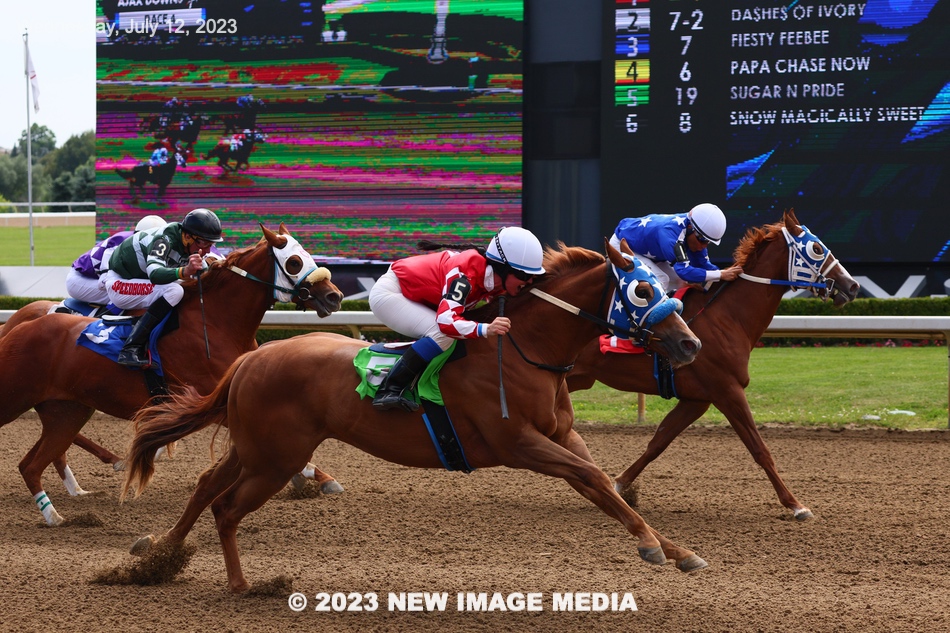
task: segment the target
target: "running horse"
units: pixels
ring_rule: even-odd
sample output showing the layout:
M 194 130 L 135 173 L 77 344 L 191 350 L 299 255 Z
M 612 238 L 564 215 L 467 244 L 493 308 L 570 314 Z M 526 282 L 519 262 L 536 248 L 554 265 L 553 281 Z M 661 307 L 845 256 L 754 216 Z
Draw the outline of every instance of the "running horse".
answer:
M 765 471 L 783 505 L 799 520 L 809 519 L 813 513 L 798 501 L 782 480 L 769 449 L 758 432 L 745 392 L 750 380 L 748 368 L 751 351 L 770 323 L 784 294 L 790 288 L 809 288 L 823 299 L 832 297 L 836 306 L 843 305 L 857 297 L 859 285 L 821 241 L 799 223 L 793 211 L 786 211 L 782 221 L 759 228 L 751 228 L 741 240 L 734 254 L 735 262 L 745 270 L 737 281 L 715 283 L 706 293 L 691 291 L 685 295 L 683 316 L 702 341 L 702 350 L 695 362 L 675 372 L 674 385 L 678 402 L 661 422 L 643 454 L 616 479 L 615 487 L 635 507 L 637 494 L 632 484 L 646 466 L 659 456 L 677 436 L 713 405 L 725 416 L 755 460 Z M 603 355 L 595 341 L 581 352 L 567 381 L 570 391 L 589 389 L 596 380 L 621 391 L 659 394 L 653 362 L 642 355 L 610 353 Z
M 156 185 L 156 200 L 161 202 L 164 195 L 173 178 L 178 167 L 185 167 L 191 150 L 182 148 L 178 143 L 174 143 L 169 153 L 169 159 L 165 164 L 153 166 L 146 162 L 140 163 L 129 169 L 116 168 L 115 172 L 122 178 L 129 182 L 129 192 L 133 202 L 137 202 L 140 194 L 144 196 L 146 184 L 151 183 Z M 146 145 L 146 149 L 155 149 L 158 145 L 168 143 L 167 139 L 161 143 L 151 143 Z
M 274 342 L 238 359 L 211 394 L 176 393 L 171 400 L 144 409 L 136 419 L 135 435 L 127 457 L 127 478 L 122 492 L 140 494 L 152 477 L 154 448 L 214 424 L 229 427 L 229 452 L 199 477 L 198 485 L 176 525 L 160 540 L 165 551 L 176 551 L 206 506 L 212 506 L 226 564 L 229 590 L 238 593 L 250 588 L 240 566 L 236 537 L 238 523 L 282 488 L 302 468 L 318 445 L 330 437 L 388 461 L 417 468 L 443 468 L 420 412 L 376 411 L 370 398 L 360 399 L 353 357 L 369 343 L 336 335 L 316 333 Z M 671 542 L 652 528 L 621 499 L 605 473 L 596 466 L 582 438 L 572 429 L 573 413 L 565 385 L 565 372 L 586 344 L 600 333 L 607 288 L 613 288 L 611 269 L 602 255 L 586 249 L 562 246 L 545 252 L 544 267 L 548 272 L 535 287 L 509 300 L 511 346 L 521 351 L 498 354 L 502 340 L 477 339 L 465 341 L 465 357 L 443 366 L 440 390 L 470 469 L 504 465 L 562 478 L 638 538 L 639 556 L 658 565 L 672 558 L 683 572 L 707 567 L 695 553 Z M 653 336 L 644 336 L 645 344 L 677 365 L 693 361 L 700 343 L 672 308 L 656 312 Z M 650 282 L 638 281 L 625 286 L 624 301 L 635 315 L 672 301 Z M 473 317 L 485 323 L 498 314 L 494 301 L 474 312 Z M 133 553 L 143 553 L 159 541 L 150 534 L 133 545 Z M 630 264 L 608 245 L 610 263 L 626 271 Z
M 19 469 L 48 525 L 59 525 L 63 519 L 49 501 L 42 484 L 42 473 L 49 464 L 65 459 L 64 454 L 95 410 L 128 420 L 151 399 L 141 370 L 126 368 L 76 343 L 83 330 L 94 319 L 66 314 L 50 314 L 37 318 L 36 310 L 29 304 L 13 315 L 0 337 L 0 381 L 6 395 L 0 400 L 0 426 L 8 424 L 33 407 L 43 424 L 40 438 L 18 465 Z M 282 223 L 276 233 L 262 226 L 263 237 L 256 245 L 232 252 L 225 259 L 213 263 L 199 279 L 185 282 L 185 297 L 177 308 L 179 327 L 159 339 L 158 349 L 168 386 L 191 385 L 200 392 L 209 393 L 233 361 L 242 354 L 258 347 L 255 336 L 266 311 L 277 298 L 295 303 L 299 309 L 314 309 L 322 318 L 339 309 L 343 295 L 331 281 L 328 269 L 317 266 Z M 317 477 L 323 485 L 329 476 Z

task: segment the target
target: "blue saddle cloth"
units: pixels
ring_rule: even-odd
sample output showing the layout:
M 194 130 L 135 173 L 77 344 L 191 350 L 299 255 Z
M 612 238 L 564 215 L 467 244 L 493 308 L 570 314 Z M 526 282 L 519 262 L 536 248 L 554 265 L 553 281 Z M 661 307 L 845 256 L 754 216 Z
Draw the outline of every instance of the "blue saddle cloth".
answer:
M 136 321 L 136 317 L 113 317 L 94 321 L 85 328 L 77 339 L 77 344 L 115 361 L 118 356 Z M 169 313 L 151 332 L 149 340 L 149 349 L 152 360 L 152 369 L 158 376 L 163 376 L 161 361 L 157 349 L 157 342 L 170 315 Z

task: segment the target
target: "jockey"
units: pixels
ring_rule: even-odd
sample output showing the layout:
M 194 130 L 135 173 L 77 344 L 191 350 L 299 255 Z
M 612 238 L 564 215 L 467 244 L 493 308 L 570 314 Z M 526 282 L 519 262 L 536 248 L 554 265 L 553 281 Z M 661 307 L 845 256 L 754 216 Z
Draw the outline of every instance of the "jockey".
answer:
M 194 275 L 204 267 L 203 256 L 209 253 L 214 243 L 223 241 L 221 223 L 215 214 L 207 209 L 200 208 L 189 212 L 181 222 L 172 222 L 163 227 L 135 233 L 133 237 L 123 242 L 113 251 L 108 271 L 105 275 L 105 285 L 110 301 L 121 309 L 149 308 L 136 323 L 117 360 L 122 365 L 145 368 L 151 364 L 147 349 L 149 336 L 156 325 L 166 317 L 185 295 L 180 281 Z
M 246 129 L 241 133 L 232 135 L 230 142 L 229 149 L 231 153 L 238 151 L 242 147 L 244 143 L 251 135 L 251 130 Z
M 501 295 L 516 296 L 538 276 L 544 274 L 542 245 L 531 232 L 519 227 L 507 227 L 500 230 L 485 248 L 476 246 L 460 252 L 446 250 L 397 260 L 374 285 L 369 296 L 370 308 L 383 323 L 398 333 L 417 339 L 390 370 L 377 391 L 373 406 L 379 409 L 401 408 L 413 412 L 419 405 L 402 395 L 424 371 L 430 361 L 451 346 L 453 340 L 503 335 L 511 329 L 508 317 L 497 317 L 490 323 L 475 322 L 464 318 L 463 313 L 483 300 L 489 301 Z
M 708 243 L 719 244 L 726 230 L 726 217 L 717 205 L 702 202 L 687 213 L 667 215 L 654 214 L 638 218 L 627 218 L 620 221 L 610 241 L 611 245 L 619 249 L 621 240 L 625 239 L 628 245 L 642 262 L 653 271 L 664 290 L 674 291 L 688 284 L 704 285 L 716 281 L 733 281 L 743 271 L 738 265 L 721 270 L 709 261 L 707 249 Z
M 169 156 L 169 150 L 164 145 L 154 150 L 148 162 L 150 168 L 159 167 L 167 163 Z
M 166 223 L 164 219 L 156 215 L 149 215 L 142 218 L 136 225 L 134 231 L 122 231 L 114 234 L 99 243 L 74 261 L 72 267 L 65 280 L 67 293 L 72 298 L 92 304 L 104 305 L 108 303 L 109 299 L 102 276 L 108 268 L 108 263 L 114 248 L 138 231 L 144 231 L 157 227 L 164 227 Z

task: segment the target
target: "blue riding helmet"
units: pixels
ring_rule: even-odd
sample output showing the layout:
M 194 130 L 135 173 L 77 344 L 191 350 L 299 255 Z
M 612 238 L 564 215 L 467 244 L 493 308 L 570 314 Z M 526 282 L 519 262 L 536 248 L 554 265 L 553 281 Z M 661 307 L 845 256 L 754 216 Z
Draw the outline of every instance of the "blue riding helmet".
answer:
M 611 264 L 611 268 L 618 281 L 619 288 L 615 289 L 611 298 L 611 308 L 608 315 L 608 322 L 618 327 L 616 334 L 618 338 L 630 338 L 625 332 L 636 328 L 650 329 L 675 311 L 681 314 L 683 307 L 682 302 L 678 299 L 668 297 L 652 271 L 641 263 L 638 258 L 623 254 L 625 258 L 632 261 L 634 265 L 629 271 L 622 270 Z M 634 292 L 640 281 L 645 281 L 653 287 L 653 297 L 649 300 L 637 296 Z

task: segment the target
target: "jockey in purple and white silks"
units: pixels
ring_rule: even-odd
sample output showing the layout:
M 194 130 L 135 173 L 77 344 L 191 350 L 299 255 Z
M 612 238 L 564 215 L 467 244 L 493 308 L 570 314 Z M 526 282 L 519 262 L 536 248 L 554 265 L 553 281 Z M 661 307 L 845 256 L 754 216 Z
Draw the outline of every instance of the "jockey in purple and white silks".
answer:
M 101 242 L 75 260 L 70 271 L 65 280 L 67 293 L 72 298 L 92 304 L 104 305 L 110 301 L 105 288 L 105 283 L 102 276 L 108 268 L 108 263 L 113 249 L 136 232 L 158 227 L 164 227 L 166 223 L 164 219 L 156 215 L 148 215 L 139 220 L 134 230 L 117 232 Z
M 688 213 L 663 215 L 655 214 L 637 218 L 627 218 L 620 221 L 610 241 L 611 245 L 618 249 L 623 238 L 638 258 L 653 271 L 666 291 L 674 291 L 688 284 L 705 285 L 719 280 L 732 281 L 743 271 L 739 266 L 733 266 L 721 270 L 709 261 L 707 249 L 709 243 L 719 244 L 726 228 L 725 216 L 718 206 L 706 202 L 694 207 Z

